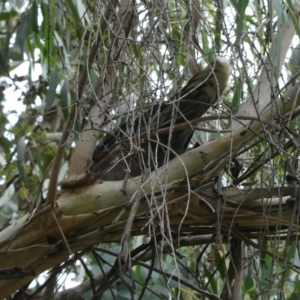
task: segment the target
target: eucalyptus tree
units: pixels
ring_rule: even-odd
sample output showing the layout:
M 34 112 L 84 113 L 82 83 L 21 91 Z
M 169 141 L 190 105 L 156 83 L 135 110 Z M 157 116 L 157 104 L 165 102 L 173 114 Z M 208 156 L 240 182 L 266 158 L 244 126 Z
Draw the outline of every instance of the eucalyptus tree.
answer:
M 0 111 L 1 171 L 0 298 L 99 299 L 197 298 L 220 299 L 297 299 L 299 263 L 297 238 L 299 207 L 298 191 L 299 123 L 299 6 L 288 0 L 283 3 L 276 1 L 134 1 L 39 1 L 32 0 L 24 2 L 2 1 L 0 15 Z M 224 81 L 218 72 L 220 61 L 226 62 Z

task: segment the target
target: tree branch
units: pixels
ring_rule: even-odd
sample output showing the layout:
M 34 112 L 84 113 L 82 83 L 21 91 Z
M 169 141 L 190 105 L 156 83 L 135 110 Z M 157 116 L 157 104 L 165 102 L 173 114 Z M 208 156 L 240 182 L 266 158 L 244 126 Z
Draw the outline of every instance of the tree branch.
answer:
M 112 88 L 116 75 L 116 70 L 115 65 L 122 53 L 123 48 L 126 42 L 127 35 L 129 34 L 134 11 L 133 9 L 134 1 L 122 0 L 119 4 L 118 14 L 114 24 L 113 36 L 111 44 L 111 51 L 107 60 L 107 66 L 100 77 L 96 89 L 93 91 L 94 93 L 95 102 L 91 108 L 89 113 L 89 117 L 83 128 L 81 136 L 77 143 L 74 154 L 71 161 L 68 177 L 64 183 L 71 185 L 84 177 L 91 162 L 93 153 L 95 149 L 99 133 L 105 118 L 105 111 L 112 99 L 105 99 L 110 96 Z M 111 12 L 118 2 L 117 0 L 112 2 L 113 7 L 107 9 Z M 108 23 L 108 17 L 103 17 L 104 21 Z M 102 95 L 104 99 L 99 100 L 100 95 Z M 102 40 L 98 37 L 97 43 Z M 99 50 L 99 44 L 98 46 L 97 51 Z M 103 34 L 103 30 L 100 32 Z

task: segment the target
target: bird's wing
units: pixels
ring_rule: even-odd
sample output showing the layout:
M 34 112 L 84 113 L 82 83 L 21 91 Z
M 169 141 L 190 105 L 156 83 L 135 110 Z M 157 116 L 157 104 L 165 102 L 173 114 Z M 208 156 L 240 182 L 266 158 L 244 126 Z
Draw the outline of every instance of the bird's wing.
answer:
M 168 106 L 164 103 L 155 103 L 148 109 L 144 112 L 137 113 L 133 116 L 124 116 L 120 124 L 111 132 L 107 132 L 105 136 L 97 146 L 93 154 L 93 162 L 97 162 L 99 161 L 110 152 L 117 146 L 121 144 L 126 140 L 129 140 L 133 138 L 138 134 L 146 131 L 149 124 L 150 123 L 154 124 L 157 117 L 160 113 L 160 110 L 164 110 Z

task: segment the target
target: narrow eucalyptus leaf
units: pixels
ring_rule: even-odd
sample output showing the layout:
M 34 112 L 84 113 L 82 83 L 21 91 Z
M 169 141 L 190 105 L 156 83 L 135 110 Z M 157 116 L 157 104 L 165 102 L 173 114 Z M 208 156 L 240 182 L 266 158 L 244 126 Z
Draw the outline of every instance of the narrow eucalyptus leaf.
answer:
M 24 163 L 23 162 L 26 149 L 25 137 L 24 136 L 20 138 L 18 143 L 17 146 L 17 167 L 20 175 L 23 181 L 26 182 L 26 176 L 24 167 Z
M 29 33 L 27 29 L 28 29 L 29 19 L 29 15 L 24 15 L 18 27 L 16 37 L 16 43 L 20 48 L 22 53 L 24 53 L 24 46 L 25 40 L 28 34 Z
M 49 83 L 49 88 L 48 93 L 46 97 L 46 103 L 44 111 L 44 113 L 48 112 L 51 108 L 54 102 L 54 101 L 56 94 L 56 90 L 58 83 L 58 75 L 56 71 L 54 70 L 52 71 L 51 71 Z
M 69 114 L 68 112 L 68 108 L 69 90 L 69 81 L 66 79 L 64 82 L 64 83 L 61 90 L 61 106 L 63 115 L 66 121 L 66 118 L 67 120 Z

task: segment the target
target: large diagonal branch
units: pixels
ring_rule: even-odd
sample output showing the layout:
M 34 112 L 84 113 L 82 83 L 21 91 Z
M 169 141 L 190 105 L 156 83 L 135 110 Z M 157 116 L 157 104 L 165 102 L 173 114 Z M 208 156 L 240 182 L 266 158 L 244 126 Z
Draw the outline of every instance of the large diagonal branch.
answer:
M 237 147 L 243 146 L 251 141 L 259 135 L 262 129 L 272 125 L 271 121 L 268 125 L 264 122 L 257 121 L 253 121 L 249 126 L 241 127 L 234 131 L 231 135 L 227 135 L 192 150 L 172 160 L 168 164 L 168 168 L 162 167 L 156 171 L 153 171 L 142 187 L 145 195 L 155 191 L 159 191 L 163 185 L 166 188 L 171 187 L 179 181 L 204 169 L 208 164 Z M 71 192 L 65 191 L 57 201 L 57 208 L 61 213 L 69 215 L 79 214 L 85 212 L 90 212 L 98 210 L 104 206 L 111 207 L 126 203 L 131 196 L 135 193 L 139 186 L 140 176 L 127 181 L 127 196 L 122 191 L 123 181 L 105 182 L 77 189 Z M 280 115 L 284 115 L 290 112 L 295 107 L 300 106 L 299 84 L 291 88 L 286 94 L 283 101 L 278 101 L 276 110 L 271 106 L 259 117 L 263 120 L 273 120 Z M 82 203 L 85 204 L 83 208 Z
M 128 201 L 113 207 L 111 203 L 100 201 L 101 207 L 98 211 L 85 213 L 83 205 L 81 214 L 77 215 L 57 215 L 61 229 L 64 231 L 64 234 L 73 238 L 75 234 L 89 233 L 96 229 L 103 228 L 102 242 L 119 240 L 129 213 L 128 206 Z M 5 251 L 9 251 L 31 245 L 46 244 L 49 236 L 53 240 L 61 240 L 61 231 L 51 216 L 49 209 L 44 209 L 32 219 L 27 221 L 25 216 L 13 225 L 3 230 L 0 234 L 0 250 Z M 215 195 L 211 189 L 212 185 L 207 184 L 200 187 L 193 191 L 194 200 L 190 199 L 190 195 L 186 189 L 174 190 L 167 193 L 166 198 L 168 203 L 169 211 L 175 213 L 177 217 L 182 206 L 185 210 L 189 200 L 189 213 L 199 217 L 196 223 L 209 225 L 209 220 L 215 218 L 215 214 L 212 212 L 215 205 Z M 273 189 L 265 188 L 245 189 L 225 188 L 221 190 L 221 194 L 227 202 L 232 204 L 236 208 L 245 204 L 246 212 L 242 207 L 238 210 L 238 214 L 243 214 L 251 209 L 255 210 L 267 204 L 266 200 L 272 198 L 272 205 L 278 206 L 281 200 L 277 197 L 290 195 L 290 190 L 287 186 L 283 188 L 275 187 Z M 33 251 L 31 254 L 25 252 L 18 255 L 19 259 L 18 265 L 22 267 L 24 263 L 30 261 L 30 255 L 36 256 Z M 140 230 L 148 220 L 148 217 L 143 216 L 139 226 L 135 222 L 134 234 L 141 234 Z M 138 214 L 149 214 L 149 205 L 147 201 L 142 201 Z M 0 259 L 0 269 L 12 266 L 5 264 L 9 261 L 4 261 Z M 199 196 L 206 204 L 206 208 L 199 208 Z M 161 198 L 158 194 L 157 199 L 157 203 L 163 202 Z M 69 201 L 74 200 L 74 194 L 69 195 Z M 240 226 L 245 220 L 239 220 Z M 172 226 L 177 226 L 173 219 Z M 157 207 L 152 211 L 155 215 Z M 259 213 L 259 218 L 258 222 L 262 221 Z M 177 220 L 181 223 L 181 217 Z M 81 192 L 82 200 L 84 195 Z M 122 215 L 119 211 L 123 211 Z

